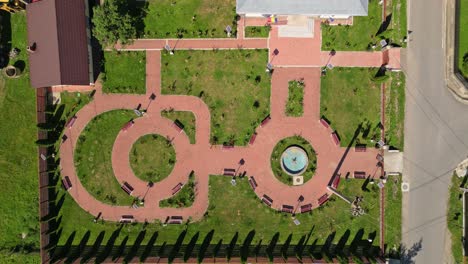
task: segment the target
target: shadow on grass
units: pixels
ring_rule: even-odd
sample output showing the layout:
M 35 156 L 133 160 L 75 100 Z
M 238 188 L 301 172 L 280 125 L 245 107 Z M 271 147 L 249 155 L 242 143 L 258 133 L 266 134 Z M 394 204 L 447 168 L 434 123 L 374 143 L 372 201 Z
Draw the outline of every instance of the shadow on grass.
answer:
M 171 264 L 179 252 L 180 248 L 181 248 L 182 244 L 187 232 L 186 230 L 183 230 L 180 234 L 176 242 L 172 248 L 171 252 L 169 253 L 168 260 Z
M 1 10 L 0 11 L 0 64 L 0 68 L 2 68 L 6 67 L 9 63 L 9 53 L 12 47 L 11 44 L 12 35 L 11 26 L 11 14 L 5 11 Z
M 146 234 L 146 230 L 142 230 L 138 235 L 133 244 L 130 250 L 125 257 L 123 261 L 125 263 L 129 263 L 136 255 L 141 244 L 144 239 Z
M 198 257 L 198 262 L 201 263 L 203 262 L 203 260 L 205 257 L 206 252 L 210 244 L 214 234 L 214 230 L 212 229 L 205 237 L 200 247 Z
M 145 262 L 146 258 L 147 259 L 151 252 L 153 248 L 158 236 L 158 231 L 154 232 L 150 239 L 145 247 L 145 248 L 140 258 L 140 262 Z
M 255 230 L 251 230 L 247 235 L 240 250 L 241 262 L 245 262 L 249 256 L 250 255 L 249 248 L 250 250 L 250 246 L 255 235 Z
M 231 240 L 231 241 L 226 249 L 226 255 L 228 262 L 231 259 L 233 251 L 236 245 L 238 238 L 238 233 L 237 231 Z
M 109 255 L 114 246 L 115 242 L 119 235 L 123 226 L 121 225 L 118 229 L 114 230 L 107 242 L 105 246 L 103 251 L 97 256 L 96 261 L 98 263 L 99 263 L 105 260 Z
M 184 256 L 184 262 L 188 262 L 186 261 L 191 257 L 192 253 L 197 241 L 199 236 L 199 232 L 197 232 L 191 239 L 187 245 L 185 249 Z

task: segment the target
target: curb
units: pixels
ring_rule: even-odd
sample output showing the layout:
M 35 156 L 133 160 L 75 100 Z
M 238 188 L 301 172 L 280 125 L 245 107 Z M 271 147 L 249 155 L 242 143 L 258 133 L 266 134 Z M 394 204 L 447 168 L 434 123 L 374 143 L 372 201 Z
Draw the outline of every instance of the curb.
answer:
M 455 45 L 456 35 L 455 37 L 456 25 L 456 0 L 446 0 L 444 6 L 445 10 L 443 10 L 443 19 L 445 28 L 446 29 L 442 31 L 446 34 L 443 38 L 443 47 L 445 50 L 445 69 L 446 83 L 447 87 L 457 101 L 468 105 L 468 82 L 464 78 L 455 68 L 455 53 L 456 55 Z

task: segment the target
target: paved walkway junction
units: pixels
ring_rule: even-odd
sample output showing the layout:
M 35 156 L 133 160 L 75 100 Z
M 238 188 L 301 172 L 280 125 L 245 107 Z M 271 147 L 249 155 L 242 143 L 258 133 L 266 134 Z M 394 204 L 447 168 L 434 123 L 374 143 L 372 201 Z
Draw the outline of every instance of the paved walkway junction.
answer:
M 247 171 L 247 177 L 253 176 L 257 186 L 254 191 L 260 199 L 266 194 L 272 201 L 271 207 L 280 211 L 284 204 L 298 207 L 298 197 L 303 196 L 302 205 L 311 204 L 313 209 L 319 206 L 319 198 L 326 194 L 329 196 L 333 194 L 327 187 L 336 173 L 344 176 L 349 172 L 364 171 L 371 177 L 380 173 L 376 160 L 377 150 L 371 149 L 361 152 L 341 147 L 334 142 L 331 129 L 320 122 L 320 83 L 321 67 L 330 62 L 335 66 L 354 67 L 379 67 L 383 64 L 397 65 L 399 58 L 399 50 L 393 50 L 380 52 L 337 52 L 335 56 L 330 56 L 330 51 L 321 51 L 320 21 L 314 21 L 314 36 L 307 38 L 283 38 L 278 36 L 278 28 L 274 25 L 268 39 L 244 39 L 244 27 L 249 21 L 240 20 L 237 38 L 225 39 L 167 39 L 147 40 L 139 39 L 129 46 L 116 48 L 123 50 L 146 50 L 146 84 L 147 90 L 145 95 L 103 94 L 99 83 L 94 87 L 96 91 L 93 101 L 80 110 L 73 125 L 64 132 L 67 138 L 60 147 L 62 175 L 68 176 L 73 186 L 69 191 L 72 196 L 83 209 L 94 215 L 100 214 L 105 220 L 118 221 L 125 215 L 132 215 L 137 222 L 150 221 L 158 219 L 162 221 L 171 216 L 191 217 L 194 221 L 201 219 L 208 207 L 208 187 L 209 175 L 222 175 L 224 168 L 238 168 L 242 158 L 245 162 L 238 171 Z M 271 83 L 271 120 L 257 128 L 255 141 L 247 146 L 230 148 L 210 145 L 210 113 L 208 107 L 201 99 L 191 96 L 161 94 L 161 54 L 166 44 L 175 49 L 270 49 L 270 62 L 274 67 Z M 148 106 L 152 94 L 157 95 L 144 116 L 134 120 L 134 125 L 127 130 L 119 133 L 113 147 L 112 164 L 115 176 L 120 183 L 126 182 L 134 188 L 132 195 L 136 197 L 145 197 L 145 206 L 135 209 L 128 206 L 113 206 L 97 200 L 84 188 L 77 175 L 73 155 L 79 136 L 87 124 L 97 115 L 116 109 L 135 109 L 139 104 Z M 317 154 L 317 169 L 311 180 L 300 186 L 287 186 L 275 178 L 270 166 L 270 155 L 277 141 L 296 134 L 300 135 L 310 142 Z M 130 167 L 129 154 L 133 144 L 140 137 L 150 132 L 171 138 L 176 152 L 177 161 L 172 172 L 168 177 L 148 188 L 146 182 L 136 177 Z M 159 208 L 159 201 L 171 197 L 173 188 L 178 184 L 187 182 L 189 173 L 195 171 L 196 189 L 196 197 L 192 206 L 187 208 Z M 177 111 L 192 111 L 196 118 L 196 144 L 190 144 L 187 136 L 174 128 L 172 121 L 161 117 L 160 112 L 171 107 Z M 285 117 L 285 107 L 288 95 L 288 81 L 301 78 L 305 81 L 304 100 L 304 113 L 302 117 Z M 253 25 L 259 21 L 250 21 Z

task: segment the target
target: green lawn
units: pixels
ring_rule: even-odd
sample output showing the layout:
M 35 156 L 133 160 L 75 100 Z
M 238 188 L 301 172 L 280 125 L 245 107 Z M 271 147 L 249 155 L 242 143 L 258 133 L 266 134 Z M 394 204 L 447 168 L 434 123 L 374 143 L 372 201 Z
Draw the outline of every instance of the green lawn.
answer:
M 268 38 L 271 28 L 270 26 L 246 26 L 245 29 L 245 37 L 250 38 Z
M 277 143 L 273 150 L 271 158 L 271 165 L 273 172 L 277 179 L 284 183 L 293 186 L 292 177 L 282 170 L 281 165 L 281 156 L 286 149 L 291 146 L 298 146 L 304 150 L 305 150 L 308 156 L 308 165 L 306 171 L 302 175 L 304 179 L 304 183 L 311 179 L 315 172 L 317 159 L 316 158 L 316 154 L 314 150 L 308 141 L 303 138 L 299 136 L 294 136 L 283 139 Z
M 83 186 L 97 199 L 108 204 L 123 205 L 131 204 L 133 198 L 120 189 L 120 184 L 115 177 L 113 172 L 111 158 L 113 145 L 117 135 L 126 122 L 135 117 L 133 111 L 127 110 L 116 110 L 104 113 L 94 118 L 86 127 L 79 138 L 75 152 L 75 164 L 77 173 Z
M 321 115 L 330 121 L 332 128 L 336 130 L 341 139 L 341 146 L 348 146 L 360 124 L 362 124 L 361 132 L 358 136 L 354 144 L 365 144 L 371 146 L 375 145 L 369 141 L 373 138 L 380 140 L 380 130 L 379 126 L 380 120 L 380 86 L 372 81 L 371 78 L 376 73 L 376 69 L 372 68 L 335 68 L 332 70 L 327 71 L 327 75 L 321 78 Z
M 122 93 L 141 94 L 145 94 L 146 90 L 146 57 L 145 52 L 137 51 L 110 51 L 108 52 L 104 52 L 104 63 L 103 86 L 103 92 L 108 93 Z
M 382 20 L 382 6 L 378 4 L 379 0 L 370 0 L 368 8 L 368 16 L 358 16 L 354 17 L 353 25 L 343 25 L 333 26 L 322 24 L 322 50 L 341 50 L 345 51 L 360 50 L 367 50 L 371 49 L 372 44 L 378 44 L 381 38 L 390 38 L 392 43 L 402 46 L 406 46 L 402 40 L 406 33 L 406 0 L 392 0 L 389 7 L 392 11 L 392 18 L 388 27 L 384 32 L 378 35 Z
M 162 136 L 154 134 L 150 134 L 141 137 L 133 145 L 130 155 L 130 164 L 136 176 L 145 181 L 158 182 L 170 175 L 176 161 L 175 151 L 170 141 Z
M 225 144 L 246 145 L 255 129 L 269 113 L 270 87 L 270 76 L 265 73 L 265 66 L 268 59 L 268 50 L 239 50 L 227 51 L 216 50 L 212 51 L 178 51 L 172 56 L 165 53 L 162 57 L 162 94 L 186 94 L 200 97 L 208 106 L 211 112 L 211 143 L 216 144 Z
M 286 115 L 289 116 L 298 117 L 303 115 L 303 107 L 304 89 L 304 85 L 303 81 L 294 80 L 289 82 L 289 88 L 288 99 L 286 105 Z
M 192 112 L 184 111 L 173 111 L 169 110 L 167 111 L 162 111 L 161 113 L 162 117 L 164 117 L 174 121 L 178 120 L 184 127 L 184 131 L 186 135 L 187 135 L 189 139 L 191 144 L 195 144 L 196 140 L 196 136 L 195 117 L 193 113 Z
M 330 237 L 335 244 L 341 239 L 349 246 L 361 228 L 364 234 L 356 239 L 362 243 L 367 243 L 367 238 L 370 233 L 378 233 L 378 192 L 362 192 L 368 213 L 360 217 L 352 217 L 349 211 L 351 206 L 335 196 L 320 209 L 316 209 L 310 214 L 301 214 L 296 217 L 302 223 L 296 227 L 292 221 L 291 216 L 273 211 L 262 203 L 252 191 L 246 178 L 238 179 L 236 187 L 230 184 L 231 177 L 214 176 L 210 178 L 210 201 L 209 212 L 203 221 L 189 224 L 183 244 L 187 244 L 198 232 L 199 236 L 197 243 L 201 244 L 206 235 L 212 230 L 214 231 L 213 237 L 210 243 L 217 244 L 221 239 L 223 244 L 229 244 L 237 232 L 239 240 L 233 242 L 241 246 L 246 236 L 252 229 L 256 232 L 252 240 L 252 245 L 267 245 L 277 231 L 279 235 L 278 243 L 283 244 L 291 234 L 291 245 L 297 244 L 302 237 L 311 234 L 308 245 L 315 244 L 321 245 Z M 112 233 L 119 228 L 120 224 L 105 222 L 93 223 L 93 216 L 86 213 L 76 205 L 67 194 L 61 213 L 62 219 L 62 235 L 60 239 L 60 244 L 64 244 L 73 232 L 76 232 L 72 243 L 77 245 L 86 232 L 90 231 L 88 244 L 92 245 L 100 232 L 104 231 L 104 238 L 101 245 L 106 244 Z M 184 225 L 176 225 L 162 226 L 158 224 L 150 224 L 145 227 L 146 233 L 141 244 L 145 245 L 155 231 L 159 232 L 155 243 L 159 245 L 166 243 L 170 245 L 175 243 L 180 233 L 185 229 Z M 128 238 L 127 245 L 132 245 L 138 234 L 143 228 L 142 224 L 124 225 L 115 241 L 115 245 L 119 245 L 124 239 Z M 360 181 L 342 182 L 342 186 L 347 186 L 360 189 Z M 374 245 L 378 245 L 378 238 L 374 238 Z
M 227 25 L 231 26 L 235 37 L 236 25 L 235 0 L 180 0 L 176 1 L 170 0 L 148 0 L 147 14 L 144 19 L 144 38 L 223 38 L 228 36 L 224 31 Z
M 194 173 L 192 172 L 189 176 L 189 180 L 176 195 L 170 198 L 165 200 L 161 200 L 159 204 L 160 207 L 175 207 L 173 208 L 189 207 L 193 204 L 195 197 L 195 184 Z
M 405 76 L 403 72 L 395 72 L 390 75 L 392 79 L 388 83 L 386 87 L 386 102 L 385 113 L 386 117 L 385 121 L 386 137 L 386 143 L 391 146 L 400 150 L 403 150 L 404 144 L 404 127 L 405 105 Z
M 459 14 L 460 14 L 459 19 L 459 31 L 458 35 L 459 39 L 458 56 L 458 65 L 460 70 L 466 79 L 468 79 L 468 14 L 468 0 L 459 0 L 460 5 Z M 467 62 L 464 64 L 464 60 Z
M 25 263 L 39 259 L 37 255 L 22 255 L 22 253 L 39 252 L 39 220 L 38 195 L 37 148 L 35 143 L 37 135 L 36 120 L 36 110 L 35 91 L 30 85 L 28 63 L 28 55 L 25 49 L 27 45 L 26 22 L 26 14 L 23 12 L 11 15 L 11 46 L 21 49 L 20 54 L 8 63 L 13 64 L 21 61 L 26 65 L 21 77 L 16 79 L 4 79 L 3 74 L 0 74 L 0 129 L 0 183 L 2 187 L 0 208 L 1 225 L 0 232 L 0 258 L 3 263 Z M 10 17 L 2 11 L 3 23 Z M 10 252 L 17 246 L 17 253 Z M 21 239 L 24 233 L 25 238 Z
M 463 179 L 453 174 L 451 185 L 449 191 L 450 196 L 449 198 L 448 205 L 447 220 L 448 228 L 451 234 L 452 246 L 452 253 L 454 258 L 457 263 L 463 263 L 463 247 L 461 241 L 463 234 L 463 202 L 462 200 L 463 192 L 459 189 L 463 183 Z M 466 188 L 466 182 L 463 187 Z
M 390 176 L 386 184 L 385 189 L 385 239 L 386 239 L 385 243 L 387 246 L 386 253 L 396 257 L 400 256 L 399 247 L 401 244 L 401 238 L 402 204 L 401 180 L 401 176 Z

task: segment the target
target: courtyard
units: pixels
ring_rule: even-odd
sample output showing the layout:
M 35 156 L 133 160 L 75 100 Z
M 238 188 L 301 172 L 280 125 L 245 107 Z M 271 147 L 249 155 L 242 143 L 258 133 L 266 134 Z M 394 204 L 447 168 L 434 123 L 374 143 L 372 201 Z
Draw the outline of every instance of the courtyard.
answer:
M 65 257 L 71 261 L 79 257 L 81 247 L 101 247 L 114 250 L 100 254 L 100 258 L 125 256 L 126 262 L 137 256 L 143 261 L 154 252 L 169 258 L 213 257 L 217 245 L 221 245 L 220 255 L 230 258 L 234 252 L 244 260 L 252 254 L 273 257 L 272 249 L 280 244 L 283 256 L 305 256 L 317 259 L 330 259 L 358 253 L 373 258 L 388 250 L 387 246 L 398 245 L 400 230 L 385 226 L 388 240 L 381 237 L 380 190 L 376 185 L 366 187 L 371 178 L 377 182 L 381 174 L 377 157 L 380 152 L 371 141 L 380 137 L 380 133 L 363 135 L 367 128 L 379 130 L 381 86 L 370 78 L 385 60 L 382 52 L 338 52 L 330 61 L 330 52 L 321 50 L 320 21 L 315 21 L 315 36 L 308 39 L 280 38 L 277 25 L 267 31 L 260 29 L 262 38 L 244 37 L 244 27 L 248 22 L 240 20 L 236 27 L 237 36 L 221 39 L 173 39 L 172 28 L 163 33 L 147 30 L 148 36 L 165 37 L 170 39 L 136 40 L 133 44 L 105 52 L 104 79 L 96 84 L 94 93 L 61 93 L 62 121 L 66 125 L 57 146 L 61 168 L 56 202 L 57 218 L 52 220 L 57 229 L 52 238 L 58 246 L 54 253 L 56 258 Z M 296 185 L 281 166 L 283 151 L 292 146 L 303 149 L 308 163 L 299 174 L 303 183 Z M 357 196 L 363 197 L 362 207 L 366 214 L 353 218 L 350 203 L 338 196 L 336 192 L 352 200 Z M 395 192 L 385 204 L 393 218 L 398 218 L 401 197 Z M 323 75 L 322 68 L 327 60 L 336 66 Z M 297 51 L 311 43 L 311 50 L 302 57 Z M 207 37 L 225 37 L 225 32 L 211 31 Z M 65 176 L 71 185 L 65 191 L 60 185 Z M 258 253 L 246 253 L 245 248 L 259 247 Z M 174 56 L 163 49 L 166 44 L 173 48 Z M 402 109 L 387 107 L 389 115 Z M 274 70 L 265 72 L 266 64 L 271 63 Z M 185 253 L 176 248 L 182 244 L 187 247 Z M 209 245 L 210 257 L 203 249 L 203 245 Z M 401 127 L 391 126 L 395 133 L 400 133 Z M 365 151 L 354 147 L 367 144 Z M 117 245 L 124 250 L 116 252 Z M 296 156 L 289 162 L 296 163 Z M 96 253 L 91 251 L 84 258 Z

